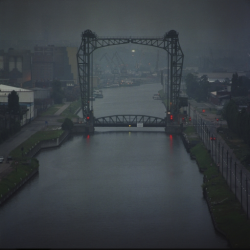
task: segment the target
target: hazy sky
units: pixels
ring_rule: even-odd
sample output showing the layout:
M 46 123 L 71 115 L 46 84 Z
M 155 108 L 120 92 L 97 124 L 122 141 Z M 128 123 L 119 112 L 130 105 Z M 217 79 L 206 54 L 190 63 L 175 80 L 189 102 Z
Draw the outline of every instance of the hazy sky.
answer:
M 168 30 L 175 29 L 179 34 L 180 44 L 183 49 L 188 48 L 194 50 L 198 48 L 218 48 L 229 49 L 250 50 L 250 1 L 244 0 L 0 0 L 0 40 L 30 40 L 43 39 L 47 37 L 50 40 L 69 40 L 80 45 L 81 33 L 88 28 L 95 32 L 100 36 L 163 36 Z

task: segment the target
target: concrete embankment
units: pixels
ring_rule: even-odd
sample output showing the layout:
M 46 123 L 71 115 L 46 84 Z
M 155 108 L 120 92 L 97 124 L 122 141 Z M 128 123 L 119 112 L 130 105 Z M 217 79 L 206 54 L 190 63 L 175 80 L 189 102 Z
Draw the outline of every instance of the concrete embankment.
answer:
M 69 135 L 69 133 L 68 131 L 64 131 L 64 133 L 59 137 L 55 139 L 49 140 L 40 141 L 40 142 L 36 144 L 32 149 L 31 147 L 29 151 L 26 155 L 26 156 L 31 158 L 35 156 L 40 150 L 45 149 L 56 147 L 60 146 L 63 142 Z
M 180 135 L 181 135 L 181 138 L 188 153 L 190 152 L 190 145 L 189 140 L 187 136 L 183 131 Z
M 214 227 L 218 233 L 222 236 L 227 240 L 229 239 L 226 236 L 219 228 L 214 217 L 213 210 L 213 206 L 211 202 L 211 197 L 210 199 L 207 193 L 207 188 L 203 187 L 203 195 L 205 199 L 207 202 L 207 203 L 209 210 L 212 220 Z M 208 180 L 207 181 L 205 174 L 203 177 L 203 181 L 205 184 Z
M 59 138 L 51 140 L 41 141 L 32 148 L 29 151 L 26 155 L 27 157 L 31 158 L 38 154 L 40 150 L 49 148 L 56 147 L 60 146 L 70 134 L 68 131 L 65 131 Z M 39 170 L 39 166 L 37 169 L 35 169 L 30 173 L 23 179 L 18 182 L 15 187 L 10 190 L 4 195 L 0 197 L 0 205 L 1 205 L 9 198 L 15 193 L 29 180 L 36 174 L 38 174 Z
M 36 174 L 39 172 L 39 168 L 38 168 L 34 170 L 30 173 L 23 179 L 18 183 L 17 183 L 15 187 L 10 190 L 9 191 L 9 192 L 4 195 L 0 197 L 0 205 L 1 205 L 9 198 L 15 193 L 29 180 Z

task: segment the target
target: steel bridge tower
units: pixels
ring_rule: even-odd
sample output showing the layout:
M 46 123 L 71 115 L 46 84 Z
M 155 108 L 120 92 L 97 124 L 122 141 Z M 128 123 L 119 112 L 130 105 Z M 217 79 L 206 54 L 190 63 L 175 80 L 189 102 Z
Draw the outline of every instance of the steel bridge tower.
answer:
M 125 44 L 131 43 L 150 46 L 163 49 L 168 53 L 168 74 L 169 86 L 168 95 L 169 97 L 167 111 L 167 120 L 169 120 L 170 114 L 175 117 L 179 112 L 179 97 L 182 72 L 184 55 L 180 46 L 179 41 L 178 34 L 175 30 L 171 30 L 161 37 L 100 37 L 90 30 L 85 30 L 82 34 L 82 40 L 77 53 L 78 73 L 80 87 L 81 103 L 83 118 L 91 117 L 89 122 L 93 124 L 94 119 L 93 114 L 93 109 L 90 100 L 91 95 L 92 97 L 93 85 L 92 81 L 93 77 L 93 52 L 97 49 L 109 46 Z

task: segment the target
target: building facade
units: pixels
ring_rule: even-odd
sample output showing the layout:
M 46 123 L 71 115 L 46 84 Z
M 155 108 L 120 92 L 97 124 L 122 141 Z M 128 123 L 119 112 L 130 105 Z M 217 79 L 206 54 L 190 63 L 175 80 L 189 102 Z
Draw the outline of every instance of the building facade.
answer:
M 30 50 L 16 50 L 11 48 L 6 52 L 3 51 L 5 50 L 0 50 L 0 84 L 5 84 L 13 86 L 22 87 L 22 84 L 31 80 L 31 60 L 32 54 Z
M 57 47 L 53 45 L 46 46 L 34 46 L 34 53 L 32 57 L 32 83 L 33 87 L 41 87 L 43 88 L 50 87 L 53 80 L 73 81 L 74 77 L 73 73 L 71 71 L 71 66 L 69 63 L 69 59 L 68 52 L 66 47 Z

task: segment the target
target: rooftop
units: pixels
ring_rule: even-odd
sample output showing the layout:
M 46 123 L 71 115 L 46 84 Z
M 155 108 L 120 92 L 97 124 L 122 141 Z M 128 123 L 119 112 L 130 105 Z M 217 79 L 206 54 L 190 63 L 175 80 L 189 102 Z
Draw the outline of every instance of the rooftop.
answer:
M 15 87 L 7 85 L 0 84 L 0 91 L 3 92 L 9 92 L 15 90 L 13 91 L 20 92 L 28 92 L 32 91 L 32 90 L 16 87 Z

